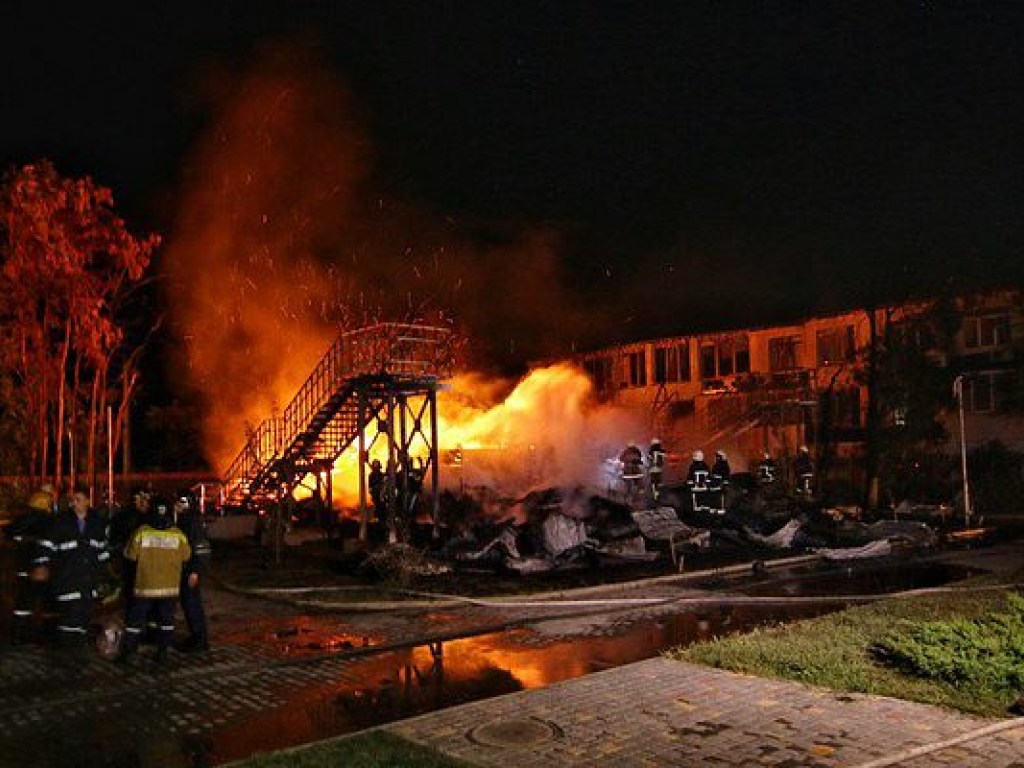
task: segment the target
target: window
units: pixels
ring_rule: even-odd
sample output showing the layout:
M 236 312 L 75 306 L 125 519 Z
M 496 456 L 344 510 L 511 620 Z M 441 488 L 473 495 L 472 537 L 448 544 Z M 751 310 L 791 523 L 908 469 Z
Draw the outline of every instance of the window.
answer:
M 673 346 L 656 348 L 654 361 L 655 365 L 654 377 L 657 384 L 690 381 L 689 345 L 685 342 Z
M 633 352 L 628 354 L 629 368 L 629 385 L 635 387 L 643 387 L 647 385 L 646 366 L 646 355 L 644 351 Z
M 728 376 L 733 374 L 734 370 L 734 360 L 735 346 L 733 341 L 727 339 L 719 343 L 718 350 L 718 372 L 720 376 Z
M 834 394 L 834 424 L 841 427 L 854 428 L 861 426 L 860 403 L 860 391 L 856 388 L 838 390 Z
M 747 335 L 740 335 L 721 339 L 717 342 L 705 342 L 700 349 L 700 374 L 702 379 L 711 379 L 730 376 L 741 373 L 748 373 L 750 369 L 749 342 Z
M 598 357 L 584 361 L 584 368 L 590 376 L 594 384 L 595 389 L 599 392 L 606 392 L 612 387 L 612 358 L 606 357 Z
M 856 352 L 853 326 L 847 326 L 840 328 L 831 328 L 817 331 L 817 364 L 822 365 L 834 365 L 844 362 L 854 362 Z
M 777 337 L 769 340 L 769 370 L 774 372 L 797 369 L 799 337 L 795 336 L 788 337 Z
M 716 363 L 716 353 L 714 344 L 708 344 L 701 345 L 700 354 L 700 374 L 702 379 L 708 379 L 715 378 L 717 374 Z
M 1010 342 L 1010 317 L 1006 314 L 964 318 L 964 344 L 967 349 L 973 349 L 1004 346 Z
M 746 373 L 750 373 L 750 364 L 749 341 L 747 336 L 743 336 L 736 339 L 735 360 L 735 370 L 737 374 Z
M 965 410 L 972 413 L 988 413 L 999 412 L 1011 407 L 1017 407 L 1017 403 L 1020 380 L 1015 372 L 986 372 L 974 374 L 964 380 L 963 394 Z

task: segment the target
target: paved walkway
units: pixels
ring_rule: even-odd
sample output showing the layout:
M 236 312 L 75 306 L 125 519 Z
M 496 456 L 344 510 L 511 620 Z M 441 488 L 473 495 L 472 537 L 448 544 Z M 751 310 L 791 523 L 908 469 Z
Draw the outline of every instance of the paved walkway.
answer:
M 538 689 L 482 701 L 392 724 L 386 730 L 480 766 L 617 766 L 621 767 L 715 765 L 756 766 L 825 766 L 900 765 L 916 768 L 951 766 L 1024 767 L 1024 717 L 1009 729 L 913 758 L 908 751 L 957 738 L 998 722 L 889 698 L 847 694 L 784 681 L 762 679 L 663 659 L 653 659 Z M 903 754 L 905 758 L 890 763 L 885 759 Z

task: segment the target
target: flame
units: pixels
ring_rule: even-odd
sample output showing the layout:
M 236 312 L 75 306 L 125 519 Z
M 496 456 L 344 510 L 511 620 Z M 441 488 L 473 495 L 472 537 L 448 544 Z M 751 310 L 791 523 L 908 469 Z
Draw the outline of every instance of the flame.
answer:
M 581 369 L 565 361 L 535 369 L 514 384 L 473 372 L 460 374 L 438 393 L 439 450 L 443 458 L 459 451 L 462 462 L 442 461 L 440 480 L 442 487 L 486 486 L 503 495 L 520 496 L 533 489 L 548 487 L 602 486 L 604 459 L 617 455 L 628 441 L 637 437 L 639 426 L 635 413 L 596 402 L 591 381 Z M 332 470 L 334 496 L 341 506 L 354 506 L 358 501 L 358 449 L 353 445 L 338 458 Z M 414 440 L 410 455 L 426 459 L 428 447 L 422 439 Z M 386 445 L 378 439 L 369 456 L 386 463 Z M 373 439 L 370 428 L 363 435 L 368 446 Z M 307 497 L 311 491 L 299 489 L 296 497 Z
M 219 73 L 204 84 L 215 102 L 209 130 L 189 156 L 176 220 L 164 257 L 170 279 L 165 284 L 183 352 L 171 375 L 176 383 L 191 385 L 201 409 L 205 458 L 217 472 L 225 471 L 259 422 L 284 410 L 337 332 L 382 319 L 453 318 L 479 341 L 481 357 L 522 359 L 553 356 L 562 341 L 581 327 L 593 327 L 604 314 L 583 313 L 565 290 L 560 267 L 561 237 L 546 229 L 493 225 L 494 232 L 472 235 L 456 230 L 454 223 L 383 196 L 373 189 L 371 149 L 347 90 L 307 46 L 276 45 L 259 52 L 241 73 Z M 535 483 L 583 480 L 582 453 L 621 420 L 594 406 L 586 377 L 566 365 L 535 370 L 517 385 L 466 372 L 439 398 L 441 447 L 474 451 L 477 458 L 463 469 L 472 482 L 491 480 L 515 493 Z M 347 451 L 334 468 L 336 498 L 351 504 L 358 487 L 356 451 Z M 518 476 L 481 456 L 498 450 L 521 453 L 541 468 Z

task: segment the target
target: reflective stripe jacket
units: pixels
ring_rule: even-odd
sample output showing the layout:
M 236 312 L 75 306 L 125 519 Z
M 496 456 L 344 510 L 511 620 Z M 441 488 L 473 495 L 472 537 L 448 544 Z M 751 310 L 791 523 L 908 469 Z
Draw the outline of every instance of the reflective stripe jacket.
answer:
M 73 511 L 63 512 L 54 518 L 45 534 L 40 538 L 35 563 L 49 566 L 51 586 L 56 600 L 89 599 L 96 596 L 95 588 L 101 564 L 110 559 L 107 549 L 104 523 L 98 515 L 91 510 L 85 517 L 83 531 L 79 531 L 77 517 Z
M 125 551 L 125 559 L 137 561 L 137 568 L 134 593 L 137 597 L 152 598 L 178 597 L 180 582 L 183 564 L 189 559 L 191 552 L 187 539 L 180 529 L 175 527 L 159 530 L 149 525 L 143 525 L 134 534 Z

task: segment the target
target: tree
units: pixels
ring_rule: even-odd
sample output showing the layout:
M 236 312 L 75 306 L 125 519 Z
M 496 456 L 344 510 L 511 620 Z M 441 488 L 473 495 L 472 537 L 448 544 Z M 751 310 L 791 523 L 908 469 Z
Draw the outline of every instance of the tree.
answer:
M 84 444 L 84 463 L 91 487 L 94 483 L 101 438 L 107 435 L 105 412 L 109 404 L 116 412 L 115 428 L 110 435 L 116 443 L 138 376 L 136 364 L 140 343 L 126 338 L 121 314 L 133 288 L 140 283 L 160 238 L 154 235 L 136 239 L 115 212 L 112 192 L 87 178 L 71 179 L 60 177 L 52 163 L 44 161 L 8 171 L 0 188 L 0 327 L 7 342 L 0 353 L 0 365 L 11 386 L 3 392 L 5 412 L 20 414 L 28 428 L 22 448 L 26 473 L 39 480 L 52 478 L 59 489 L 66 475 L 78 474 L 74 459 Z
M 952 373 L 935 358 L 936 351 L 948 349 L 953 329 L 953 317 L 946 301 L 941 300 L 921 306 L 908 308 L 890 307 L 869 312 L 870 341 L 862 356 L 863 363 L 858 376 L 867 385 L 868 395 L 865 435 L 865 477 L 864 502 L 869 508 L 878 506 L 880 485 L 889 491 L 899 491 L 894 486 L 899 468 L 907 465 L 913 452 L 923 447 L 941 442 L 946 438 L 941 416 L 952 407 Z

